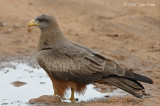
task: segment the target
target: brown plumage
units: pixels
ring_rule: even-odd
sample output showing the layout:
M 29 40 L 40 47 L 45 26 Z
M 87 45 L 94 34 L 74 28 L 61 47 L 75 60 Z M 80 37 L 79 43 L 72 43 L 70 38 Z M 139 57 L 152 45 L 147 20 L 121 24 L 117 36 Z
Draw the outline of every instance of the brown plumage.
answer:
M 52 81 L 54 90 L 56 95 L 60 95 L 62 98 L 64 95 L 65 91 L 67 88 L 71 88 L 80 93 L 84 91 L 87 84 L 98 82 L 99 83 L 110 84 L 120 88 L 128 92 L 137 97 L 141 97 L 145 94 L 144 87 L 137 81 L 140 81 L 152 84 L 153 83 L 151 79 L 147 77 L 128 71 L 124 70 L 120 65 L 113 60 L 110 59 L 84 46 L 77 44 L 75 44 L 69 41 L 65 38 L 60 30 L 56 20 L 53 16 L 47 15 L 41 15 L 36 18 L 32 21 L 30 22 L 29 26 L 37 26 L 41 29 L 41 33 L 39 41 L 38 49 L 37 60 L 39 64 L 46 72 Z

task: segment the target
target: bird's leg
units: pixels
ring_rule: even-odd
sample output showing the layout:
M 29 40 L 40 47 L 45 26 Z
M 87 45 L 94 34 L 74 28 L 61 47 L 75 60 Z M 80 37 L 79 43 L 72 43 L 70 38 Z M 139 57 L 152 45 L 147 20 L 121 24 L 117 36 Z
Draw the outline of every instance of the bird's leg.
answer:
M 56 96 L 57 94 L 54 89 L 54 93 L 53 96 Z
M 71 101 L 75 100 L 74 95 L 74 90 L 75 89 L 71 88 L 71 95 L 70 99 Z
M 53 96 L 57 96 L 57 93 L 55 88 L 54 87 L 53 85 L 54 92 Z

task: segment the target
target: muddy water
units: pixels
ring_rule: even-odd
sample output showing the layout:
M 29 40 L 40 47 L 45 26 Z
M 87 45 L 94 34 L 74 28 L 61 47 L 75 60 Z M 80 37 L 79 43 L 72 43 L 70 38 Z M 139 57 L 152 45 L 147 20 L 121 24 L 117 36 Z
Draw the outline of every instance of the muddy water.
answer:
M 42 95 L 52 95 L 53 93 L 52 84 L 50 80 L 47 75 L 43 69 L 34 68 L 24 63 L 19 63 L 15 62 L 11 61 L 13 62 L 1 62 L 0 67 L 0 105 L 20 105 L 18 104 L 28 105 L 28 101 L 32 98 L 36 98 Z M 78 98 L 79 101 L 87 101 L 92 100 L 96 98 L 97 99 L 101 98 L 105 98 L 105 96 L 121 96 L 126 95 L 126 93 L 119 89 L 114 90 L 113 92 L 107 93 L 101 93 L 95 90 L 93 85 L 89 84 L 87 87 L 85 94 L 83 95 L 76 94 L 75 97 Z M 66 95 L 65 98 L 69 98 L 70 94 L 70 90 L 68 90 Z M 65 100 L 64 102 L 71 102 L 66 100 Z

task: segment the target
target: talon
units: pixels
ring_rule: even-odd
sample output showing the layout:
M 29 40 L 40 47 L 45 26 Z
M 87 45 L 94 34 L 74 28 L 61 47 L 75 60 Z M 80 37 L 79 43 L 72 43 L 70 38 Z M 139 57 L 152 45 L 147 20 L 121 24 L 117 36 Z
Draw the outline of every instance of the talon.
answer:
M 70 98 L 70 101 L 75 102 L 73 101 L 78 101 L 78 98 Z

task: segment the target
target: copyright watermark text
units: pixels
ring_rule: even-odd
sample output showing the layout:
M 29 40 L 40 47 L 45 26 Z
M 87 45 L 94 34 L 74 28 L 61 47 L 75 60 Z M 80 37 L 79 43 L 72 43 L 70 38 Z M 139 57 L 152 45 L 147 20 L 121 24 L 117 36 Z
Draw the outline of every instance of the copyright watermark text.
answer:
M 146 7 L 144 6 L 149 7 L 155 7 L 157 5 L 154 3 L 123 3 L 123 6 L 136 7 L 137 6 L 142 7 Z

